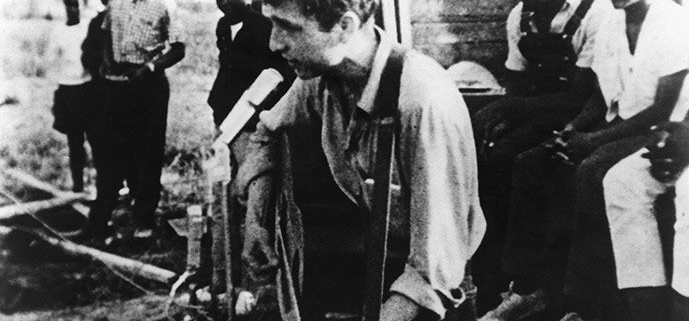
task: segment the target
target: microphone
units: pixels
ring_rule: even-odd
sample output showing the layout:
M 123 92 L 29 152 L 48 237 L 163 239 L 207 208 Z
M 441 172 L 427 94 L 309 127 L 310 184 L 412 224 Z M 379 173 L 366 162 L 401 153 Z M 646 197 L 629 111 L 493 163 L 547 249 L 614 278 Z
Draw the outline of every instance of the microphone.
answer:
M 219 128 L 221 132 L 220 136 L 215 140 L 214 145 L 217 143 L 229 144 L 237 135 L 256 112 L 256 107 L 260 106 L 270 95 L 284 79 L 278 71 L 272 68 L 269 68 L 262 71 L 253 83 L 242 95 L 222 123 Z

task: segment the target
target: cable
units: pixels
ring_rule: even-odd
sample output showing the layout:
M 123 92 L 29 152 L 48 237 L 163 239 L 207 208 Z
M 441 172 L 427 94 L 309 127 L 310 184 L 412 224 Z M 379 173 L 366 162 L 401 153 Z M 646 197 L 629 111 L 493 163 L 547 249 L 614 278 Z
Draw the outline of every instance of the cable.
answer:
M 92 259 L 100 262 L 110 271 L 115 275 L 124 281 L 147 294 L 151 294 L 155 292 L 148 290 L 141 286 L 137 284 L 131 279 L 127 277 L 104 262 L 92 258 Z M 37 216 L 35 212 L 29 211 L 28 213 L 31 217 L 42 225 L 46 229 L 62 241 L 73 243 L 72 241 L 66 238 L 46 222 Z M 1 194 L 17 205 L 21 205 L 22 203 L 4 188 L 0 188 L 0 194 Z

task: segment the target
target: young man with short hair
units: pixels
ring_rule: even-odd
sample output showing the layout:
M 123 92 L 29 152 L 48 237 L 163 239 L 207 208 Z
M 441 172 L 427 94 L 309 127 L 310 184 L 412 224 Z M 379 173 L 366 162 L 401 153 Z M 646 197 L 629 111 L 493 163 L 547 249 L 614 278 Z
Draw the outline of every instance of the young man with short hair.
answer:
M 290 0 L 268 0 L 264 6 L 264 14 L 273 21 L 270 48 L 281 54 L 295 70 L 299 78 L 275 108 L 260 114 L 261 121 L 254 139 L 268 139 L 274 132 L 288 129 L 308 133 L 308 128 L 319 128 L 322 147 L 332 174 L 338 186 L 353 202 L 370 211 L 372 199 L 368 182 L 373 177 L 377 151 L 376 140 L 380 133 L 383 109 L 397 102 L 398 107 L 395 112 L 396 134 L 393 181 L 401 185 L 400 211 L 390 215 L 408 222 L 405 232 L 409 237 L 409 252 L 403 272 L 392 284 L 389 297 L 382 306 L 381 320 L 413 320 L 423 315 L 436 319 L 443 318 L 447 309 L 460 303 L 463 297 L 454 295 L 464 276 L 466 263 L 480 242 L 485 228 L 485 222 L 478 201 L 474 142 L 468 112 L 461 96 L 436 62 L 418 53 L 405 50 L 374 25 L 373 16 L 377 1 L 367 0 L 304 1 Z M 403 59 L 398 96 L 388 96 L 378 89 L 387 85 L 380 80 L 385 76 L 390 60 Z

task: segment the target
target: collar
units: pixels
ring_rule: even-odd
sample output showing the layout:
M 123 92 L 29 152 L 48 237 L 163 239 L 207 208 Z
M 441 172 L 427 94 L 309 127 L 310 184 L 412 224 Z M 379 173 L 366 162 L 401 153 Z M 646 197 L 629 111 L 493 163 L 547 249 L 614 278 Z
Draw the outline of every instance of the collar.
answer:
M 383 70 L 387 63 L 388 58 L 392 50 L 392 42 L 381 28 L 376 27 L 375 31 L 379 42 L 373 61 L 369 77 L 357 105 L 361 109 L 369 114 L 373 113 L 375 106 L 375 101 L 378 91 Z

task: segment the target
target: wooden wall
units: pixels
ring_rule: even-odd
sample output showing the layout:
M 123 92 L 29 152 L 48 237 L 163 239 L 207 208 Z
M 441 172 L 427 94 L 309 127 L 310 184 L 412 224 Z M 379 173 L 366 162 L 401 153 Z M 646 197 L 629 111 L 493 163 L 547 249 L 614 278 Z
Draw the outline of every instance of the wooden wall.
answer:
M 510 10 L 516 4 L 517 0 L 408 0 L 410 8 L 410 18 L 412 26 L 412 43 L 415 48 L 433 57 L 446 67 L 462 60 L 470 60 L 479 62 L 494 72 L 500 73 L 506 56 L 507 48 L 505 30 L 505 21 Z

